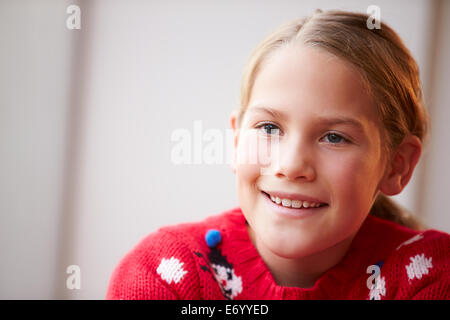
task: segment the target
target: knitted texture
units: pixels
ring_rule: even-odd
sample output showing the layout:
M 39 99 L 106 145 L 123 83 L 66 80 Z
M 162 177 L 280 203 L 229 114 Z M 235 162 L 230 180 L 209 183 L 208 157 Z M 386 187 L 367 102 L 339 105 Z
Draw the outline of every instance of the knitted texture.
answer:
M 366 219 L 354 239 L 347 253 L 340 262 L 328 270 L 317 280 L 312 288 L 285 287 L 278 285 L 248 236 L 245 218 L 238 207 L 193 223 L 185 223 L 161 228 L 143 239 L 122 259 L 112 274 L 106 295 L 106 299 L 213 299 L 217 300 L 230 299 L 357 299 L 365 300 L 406 299 L 450 299 L 450 235 L 437 230 L 416 231 L 370 215 Z M 210 229 L 217 229 L 220 233 L 221 239 L 219 243 L 208 246 L 204 237 Z M 378 269 L 378 273 L 374 273 L 373 269 Z

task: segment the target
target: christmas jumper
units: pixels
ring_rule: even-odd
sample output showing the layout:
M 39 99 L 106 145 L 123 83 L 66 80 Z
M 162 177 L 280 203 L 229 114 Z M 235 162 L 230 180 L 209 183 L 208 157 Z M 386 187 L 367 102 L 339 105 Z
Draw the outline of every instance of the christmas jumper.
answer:
M 450 235 L 438 230 L 416 231 L 369 214 L 354 238 L 347 253 L 340 262 L 325 272 L 311 288 L 286 287 L 278 285 L 250 239 L 246 227 L 247 223 L 241 209 L 238 207 L 207 218 L 200 222 L 185 223 L 161 228 L 145 237 L 121 260 L 112 274 L 106 295 L 107 299 L 264 299 L 358 299 L 362 300 L 409 299 L 450 299 Z

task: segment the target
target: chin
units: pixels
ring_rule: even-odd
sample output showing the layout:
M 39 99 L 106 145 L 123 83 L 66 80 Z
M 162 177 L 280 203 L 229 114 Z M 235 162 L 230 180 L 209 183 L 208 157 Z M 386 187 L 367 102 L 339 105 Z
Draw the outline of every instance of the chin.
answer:
M 280 257 L 288 259 L 297 259 L 302 258 L 320 251 L 320 249 L 317 245 L 317 243 L 311 243 L 308 241 L 302 241 L 300 238 L 293 242 L 292 238 L 288 239 L 281 239 L 264 239 L 263 241 L 266 247 L 273 253 Z

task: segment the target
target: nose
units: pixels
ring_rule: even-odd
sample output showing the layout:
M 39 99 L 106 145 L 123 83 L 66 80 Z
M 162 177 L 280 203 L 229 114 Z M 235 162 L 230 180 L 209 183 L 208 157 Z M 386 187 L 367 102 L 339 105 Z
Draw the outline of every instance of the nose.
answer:
M 312 151 L 312 146 L 298 138 L 291 138 L 293 139 L 286 140 L 278 146 L 279 148 L 276 161 L 274 161 L 274 172 L 276 177 L 293 181 L 303 180 L 306 181 L 313 181 L 316 176 L 316 172 L 314 164 L 314 155 Z

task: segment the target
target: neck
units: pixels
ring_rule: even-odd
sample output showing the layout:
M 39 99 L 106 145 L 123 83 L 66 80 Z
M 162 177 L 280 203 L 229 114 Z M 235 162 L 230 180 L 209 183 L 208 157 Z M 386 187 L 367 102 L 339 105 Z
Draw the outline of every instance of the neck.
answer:
M 348 251 L 354 236 L 347 238 L 333 246 L 319 252 L 304 257 L 292 259 L 279 256 L 264 246 L 259 244 L 260 242 L 253 232 L 251 228 L 247 227 L 250 238 L 278 285 L 289 287 L 312 288 L 321 275 L 341 261 Z

